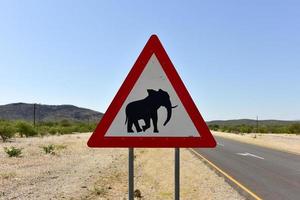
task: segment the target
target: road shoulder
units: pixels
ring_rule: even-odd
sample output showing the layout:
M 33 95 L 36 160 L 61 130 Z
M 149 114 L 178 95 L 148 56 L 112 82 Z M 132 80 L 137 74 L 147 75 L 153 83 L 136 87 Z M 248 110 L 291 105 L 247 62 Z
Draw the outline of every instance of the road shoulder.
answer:
M 300 135 L 290 134 L 257 134 L 253 133 L 241 135 L 237 134 L 220 132 L 212 131 L 213 135 L 245 143 L 250 144 L 281 151 L 298 155 L 300 155 Z

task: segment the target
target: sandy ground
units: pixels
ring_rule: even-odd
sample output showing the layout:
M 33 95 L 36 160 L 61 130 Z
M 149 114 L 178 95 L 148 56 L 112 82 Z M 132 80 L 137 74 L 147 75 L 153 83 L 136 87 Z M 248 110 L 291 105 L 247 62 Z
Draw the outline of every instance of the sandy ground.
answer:
M 262 146 L 279 150 L 284 151 L 291 153 L 300 154 L 300 135 L 290 134 L 261 134 L 253 133 L 242 135 L 230 133 L 217 132 L 213 131 L 213 135 L 219 136 L 239 141 L 247 143 L 254 144 Z
M 122 200 L 127 199 L 127 149 L 91 149 L 86 146 L 86 142 L 90 134 L 78 134 L 58 136 L 52 136 L 41 138 L 20 138 L 10 143 L 4 143 L 0 142 L 0 199 L 101 199 Z M 173 199 L 173 162 L 174 154 L 173 149 L 135 149 L 135 188 L 140 190 L 142 198 L 151 200 L 160 199 L 166 200 Z M 230 186 L 225 182 L 223 178 L 218 176 L 210 169 L 186 149 L 181 149 L 181 199 L 244 199 Z M 23 148 L 23 156 L 19 158 L 8 158 L 3 149 L 6 146 L 14 146 Z M 51 144 L 59 146 L 54 155 L 45 154 L 40 146 Z

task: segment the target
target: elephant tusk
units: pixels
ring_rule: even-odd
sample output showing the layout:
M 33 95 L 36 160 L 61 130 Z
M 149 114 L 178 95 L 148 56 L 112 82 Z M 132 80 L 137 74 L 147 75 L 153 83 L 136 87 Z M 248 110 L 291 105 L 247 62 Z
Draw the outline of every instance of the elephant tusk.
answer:
M 177 104 L 176 106 L 172 106 L 171 108 L 175 108 L 179 106 Z

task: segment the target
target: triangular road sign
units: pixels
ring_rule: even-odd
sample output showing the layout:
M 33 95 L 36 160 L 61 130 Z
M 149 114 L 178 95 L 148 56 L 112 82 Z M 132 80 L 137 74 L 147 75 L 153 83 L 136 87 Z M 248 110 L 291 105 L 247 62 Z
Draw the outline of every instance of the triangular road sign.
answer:
M 216 143 L 206 124 L 183 83 L 157 36 L 152 35 L 120 88 L 88 142 L 88 147 L 215 147 Z

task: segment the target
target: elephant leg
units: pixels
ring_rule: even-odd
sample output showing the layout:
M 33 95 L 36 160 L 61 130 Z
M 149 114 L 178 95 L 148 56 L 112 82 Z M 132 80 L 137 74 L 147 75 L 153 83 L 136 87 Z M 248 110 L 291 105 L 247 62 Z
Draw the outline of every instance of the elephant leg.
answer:
M 154 132 L 157 133 L 159 132 L 157 128 L 157 123 L 158 119 L 157 112 L 155 112 L 151 115 L 154 129 Z
M 136 120 L 133 122 L 135 126 L 137 132 L 141 132 L 142 130 L 139 125 L 138 120 Z
M 133 124 L 132 120 L 129 118 L 127 124 L 127 132 L 129 133 L 133 133 L 134 132 L 132 128 Z
M 144 127 L 143 125 L 142 128 L 144 132 L 149 128 L 150 128 L 150 117 L 144 119 L 145 123 Z

